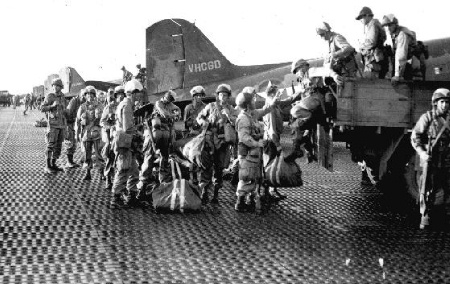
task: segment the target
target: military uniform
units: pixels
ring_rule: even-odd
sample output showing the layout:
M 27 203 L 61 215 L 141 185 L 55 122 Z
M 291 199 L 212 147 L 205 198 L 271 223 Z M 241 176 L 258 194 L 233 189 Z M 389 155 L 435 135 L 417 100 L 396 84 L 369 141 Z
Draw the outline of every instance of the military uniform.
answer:
M 206 106 L 202 101 L 198 101 L 197 105 L 191 104 L 187 105 L 184 111 L 184 115 L 185 129 L 189 131 L 189 133 L 195 135 L 199 134 L 201 130 L 201 126 L 197 123 L 196 119 L 198 115 Z
M 106 179 L 106 187 L 109 188 L 111 187 L 111 179 L 113 175 L 115 155 L 112 146 L 113 135 L 116 121 L 115 115 L 116 115 L 117 104 L 115 100 L 112 100 L 104 107 L 100 121 L 100 125 L 102 128 L 102 140 L 105 144 L 102 150 L 102 156 L 105 161 L 105 166 L 103 174 Z
M 102 111 L 101 104 L 94 100 L 92 101 L 87 101 L 80 106 L 77 113 L 77 119 L 76 124 L 81 126 L 81 129 L 77 129 L 77 133 L 80 137 L 84 147 L 85 153 L 85 165 L 87 169 L 87 174 L 85 179 L 90 179 L 90 170 L 93 167 L 92 162 L 92 152 L 93 147 L 97 155 L 97 161 L 100 165 L 100 170 L 101 176 L 103 173 L 103 166 L 104 161 L 100 154 L 101 131 L 100 124 L 100 120 Z
M 361 54 L 364 60 L 364 76 L 368 77 L 372 77 L 374 76 L 383 79 L 388 71 L 389 66 L 387 58 L 384 51 L 384 43 L 386 40 L 386 33 L 381 24 L 377 19 L 373 19 L 364 26 L 364 40 L 360 47 Z
M 330 32 L 331 34 L 330 38 L 328 42 L 329 50 L 329 54 L 324 60 L 324 66 L 328 66 L 330 70 L 330 76 L 334 78 L 334 74 L 345 77 L 354 77 L 357 71 L 357 67 L 354 55 L 355 50 L 342 35 L 334 32 Z
M 25 115 L 26 115 L 26 111 L 30 108 L 31 110 L 32 105 L 31 107 L 32 99 L 31 94 L 27 94 L 25 97 L 24 101 L 24 105 L 25 109 L 23 113 Z
M 60 157 L 62 145 L 65 135 L 64 133 L 66 128 L 66 118 L 67 114 L 66 107 L 66 100 L 62 91 L 57 93 L 49 93 L 45 98 L 42 104 L 41 111 L 47 114 L 47 118 L 48 126 L 46 136 L 47 149 L 46 152 L 47 159 L 51 158 L 51 162 L 52 168 L 57 169 L 56 164 L 56 160 Z M 54 103 L 58 103 L 55 107 Z
M 234 114 L 234 108 L 228 104 L 222 105 L 218 102 L 211 102 L 204 109 L 200 111 L 197 117 L 197 122 L 202 125 L 204 120 L 208 123 L 202 127 L 207 127 L 206 136 L 207 142 L 206 140 L 204 151 L 211 153 L 206 162 L 205 168 L 200 171 L 200 183 L 199 185 L 202 191 L 202 199 L 205 204 L 208 198 L 208 187 L 210 186 L 213 176 L 214 196 L 214 202 L 217 202 L 218 192 L 223 187 L 223 169 L 228 167 L 230 159 L 230 145 L 225 142 L 224 127 L 225 123 L 230 123 L 234 125 L 236 118 Z M 224 112 L 228 113 L 228 118 L 224 113 Z
M 412 79 L 413 75 L 413 72 L 411 64 L 407 62 L 412 58 L 413 45 L 414 47 L 416 43 L 415 37 L 415 33 L 411 31 L 405 27 L 399 26 L 395 33 L 391 34 L 393 44 L 394 56 L 394 68 L 393 72 L 395 77 L 402 77 L 405 79 Z
M 67 108 L 67 131 L 66 138 L 69 142 L 67 145 L 66 149 L 66 153 L 68 157 L 68 161 L 72 163 L 73 163 L 73 154 L 74 156 L 76 150 L 77 140 L 75 128 L 76 128 L 75 124 L 78 110 L 82 103 L 83 103 L 82 100 L 78 95 L 70 100 L 68 105 Z
M 432 187 L 431 193 L 429 197 L 430 203 L 430 208 L 425 209 L 425 204 L 420 203 L 422 216 L 422 225 L 428 225 L 428 222 L 440 221 L 440 218 L 445 218 L 450 209 L 450 130 L 448 129 L 450 121 L 450 117 L 449 112 L 440 114 L 435 110 L 427 112 L 420 117 L 413 130 L 411 136 L 411 142 L 413 147 L 418 153 L 421 151 L 428 151 L 429 145 L 427 144 L 435 145 L 432 150 L 431 160 L 428 165 L 428 176 L 426 185 L 428 190 Z M 441 129 L 445 129 L 439 138 L 437 136 Z M 430 137 L 431 141 L 428 141 Z
M 175 130 L 173 129 L 174 117 L 174 112 L 181 114 L 180 108 L 172 103 L 173 102 L 165 103 L 162 99 L 156 102 L 152 117 L 152 132 L 154 140 L 155 146 L 155 150 L 159 150 L 160 154 L 160 158 L 159 177 L 160 182 L 167 181 L 168 178 L 170 178 L 169 169 L 168 158 L 169 154 L 169 150 L 174 141 L 175 137 Z
M 121 198 L 122 194 L 127 190 L 131 197 L 135 198 L 138 193 L 137 184 L 139 180 L 139 169 L 136 157 L 136 152 L 133 147 L 133 143 L 131 142 L 129 147 L 119 147 L 122 143 L 120 140 L 120 133 L 124 133 L 130 136 L 133 136 L 137 134 L 136 128 L 134 124 L 133 111 L 133 105 L 132 101 L 128 96 L 117 106 L 116 113 L 116 132 L 113 144 L 114 151 L 116 156 L 115 161 L 115 175 L 112 188 L 112 191 L 114 195 L 113 205 L 117 204 Z
M 263 138 L 263 132 L 258 126 L 258 120 L 263 116 L 271 112 L 272 108 L 267 106 L 264 109 L 248 111 L 243 109 L 238 116 L 236 122 L 236 128 L 239 140 L 238 145 L 239 173 L 239 181 L 237 187 L 236 195 L 239 197 L 245 196 L 249 194 L 254 194 L 258 182 L 260 181 L 262 172 L 262 156 L 261 158 L 262 150 L 258 142 Z

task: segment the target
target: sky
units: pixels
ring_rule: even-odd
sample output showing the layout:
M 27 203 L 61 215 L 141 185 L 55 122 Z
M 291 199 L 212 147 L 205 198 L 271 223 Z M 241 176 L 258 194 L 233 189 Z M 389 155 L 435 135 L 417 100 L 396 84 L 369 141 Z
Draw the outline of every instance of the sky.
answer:
M 58 72 L 62 67 L 69 66 L 75 68 L 84 80 L 96 80 L 109 81 L 121 78 L 120 68 L 124 66 L 134 74 L 138 63 L 145 65 L 145 29 L 155 23 L 166 18 L 180 18 L 193 22 L 231 62 L 237 65 L 256 65 L 270 63 L 289 62 L 299 58 L 316 58 L 322 56 L 327 46 L 315 33 L 315 28 L 322 21 L 328 22 L 334 31 L 344 35 L 355 48 L 363 33 L 363 25 L 355 19 L 363 6 L 369 6 L 380 21 L 385 14 L 393 13 L 398 19 L 400 24 L 416 32 L 418 41 L 450 36 L 448 15 L 450 4 L 449 0 L 407 1 L 379 0 L 375 1 L 345 0 L 338 1 L 322 0 L 307 1 L 297 0 L 258 1 L 234 0 L 223 1 L 183 0 L 47 0 L 1 0 L 0 5 L 1 14 L 0 21 L 0 89 L 15 94 L 31 93 L 33 86 L 42 85 L 47 76 Z

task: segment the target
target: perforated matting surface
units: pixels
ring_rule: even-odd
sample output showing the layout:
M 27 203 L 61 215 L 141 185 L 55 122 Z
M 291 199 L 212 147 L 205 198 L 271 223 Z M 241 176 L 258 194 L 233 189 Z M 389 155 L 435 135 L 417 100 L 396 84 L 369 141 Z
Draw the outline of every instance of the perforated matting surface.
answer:
M 290 197 L 260 216 L 250 213 L 236 213 L 233 209 L 235 199 L 233 187 L 226 181 L 226 188 L 221 192 L 219 205 L 207 205 L 200 213 L 178 214 L 156 214 L 148 209 L 112 210 L 108 208 L 110 193 L 105 191 L 95 170 L 92 181 L 82 181 L 83 171 L 79 168 L 49 176 L 43 173 L 45 144 L 44 139 L 45 128 L 35 128 L 32 123 L 43 115 L 35 110 L 23 117 L 22 107 L 15 109 L 0 107 L 0 283 L 275 283 L 450 283 L 450 246 L 449 233 L 444 231 L 420 231 L 417 227 L 417 219 L 394 207 L 377 189 L 360 185 L 360 170 L 350 160 L 348 151 L 343 144 L 335 143 L 335 173 L 330 173 L 313 164 L 303 165 L 305 186 L 298 188 L 280 189 Z M 66 163 L 64 154 L 59 164 Z

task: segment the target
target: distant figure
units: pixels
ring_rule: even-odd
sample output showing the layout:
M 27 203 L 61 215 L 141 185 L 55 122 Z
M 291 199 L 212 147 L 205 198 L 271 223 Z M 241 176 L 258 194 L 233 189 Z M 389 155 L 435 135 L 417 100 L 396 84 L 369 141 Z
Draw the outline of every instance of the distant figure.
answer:
M 389 68 L 388 56 L 385 53 L 384 43 L 386 40 L 386 33 L 378 19 L 373 19 L 373 14 L 371 9 L 367 7 L 363 7 L 356 19 L 361 21 L 364 26 L 364 39 L 360 46 L 360 50 L 364 65 L 363 77 L 384 79 L 387 73 Z
M 121 70 L 123 71 L 123 78 L 122 85 L 125 85 L 126 83 L 126 82 L 130 81 L 133 77 L 132 73 L 127 70 L 126 70 L 125 66 L 122 66 Z
M 135 79 L 139 80 L 144 87 L 146 86 L 146 69 L 145 67 L 141 67 L 141 64 L 138 64 L 136 65 L 137 69 L 137 75 L 136 73 Z
M 31 109 L 31 93 L 30 95 L 29 93 L 25 95 L 24 102 L 24 108 L 25 108 L 23 112 L 23 115 L 26 115 L 26 112 L 30 106 Z

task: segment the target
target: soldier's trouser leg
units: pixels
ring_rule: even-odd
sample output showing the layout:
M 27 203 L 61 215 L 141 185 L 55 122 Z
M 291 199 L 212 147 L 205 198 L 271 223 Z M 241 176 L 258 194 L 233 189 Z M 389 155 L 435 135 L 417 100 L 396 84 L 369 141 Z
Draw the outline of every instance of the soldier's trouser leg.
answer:
M 229 145 L 222 145 L 221 147 L 215 150 L 214 155 L 214 181 L 213 179 L 214 190 L 213 199 L 210 201 L 213 203 L 217 203 L 218 201 L 218 194 L 219 190 L 223 187 L 223 172 L 224 166 L 228 166 L 230 159 L 230 149 Z
M 139 180 L 139 174 L 138 165 L 135 157 L 133 153 L 128 149 L 120 149 L 117 155 L 115 164 L 116 170 L 112 188 L 112 191 L 114 195 L 121 194 L 127 190 L 131 192 L 137 192 L 137 184 Z
M 111 178 L 113 177 L 114 171 L 114 165 L 115 155 L 111 148 L 111 144 L 110 143 L 106 143 L 102 151 L 102 157 L 103 157 L 105 161 L 105 165 L 103 173 L 106 179 L 106 187 L 109 188 L 111 187 Z
M 142 164 L 140 173 L 139 174 L 139 180 L 142 185 L 142 186 L 141 190 L 145 190 L 145 187 L 151 182 L 155 180 L 156 180 L 153 174 L 154 162 L 155 158 L 153 150 L 150 150 L 145 152 L 144 156 L 144 160 Z
M 167 181 L 170 179 L 171 175 L 169 168 L 168 158 L 169 154 L 169 143 L 171 138 L 170 136 L 170 132 L 167 130 L 158 130 L 158 132 L 154 132 L 155 142 L 155 146 L 157 151 L 158 149 L 160 153 L 159 174 L 159 181 L 162 182 Z
M 74 124 L 68 124 L 67 127 L 67 132 L 68 130 L 67 137 L 67 141 L 68 139 L 71 143 L 70 147 L 66 148 L 66 153 L 67 155 L 71 155 L 73 156 L 75 154 L 76 148 L 77 143 L 75 137 Z
M 46 133 L 47 149 L 47 153 L 52 151 L 52 157 L 51 164 L 53 169 L 58 171 L 62 171 L 62 169 L 56 166 L 56 160 L 60 157 L 63 139 L 64 139 L 64 129 L 60 128 L 49 128 L 47 134 Z
M 241 212 L 246 210 L 245 197 L 248 195 L 254 195 L 259 198 L 257 191 L 256 193 L 257 187 L 257 183 L 261 177 L 260 166 L 260 162 L 253 161 L 249 161 L 245 158 L 239 157 L 239 181 L 237 187 L 236 196 L 237 194 L 237 200 L 235 206 L 235 210 Z
M 200 169 L 200 181 L 199 186 L 201 193 L 202 204 L 206 204 L 209 200 L 208 199 L 208 190 L 212 183 L 213 172 L 214 166 L 214 151 L 213 154 L 203 155 L 202 154 L 203 161 L 202 159 L 203 167 L 205 168 Z M 203 151 L 207 153 L 211 153 L 213 150 L 211 144 L 207 143 L 206 142 Z

